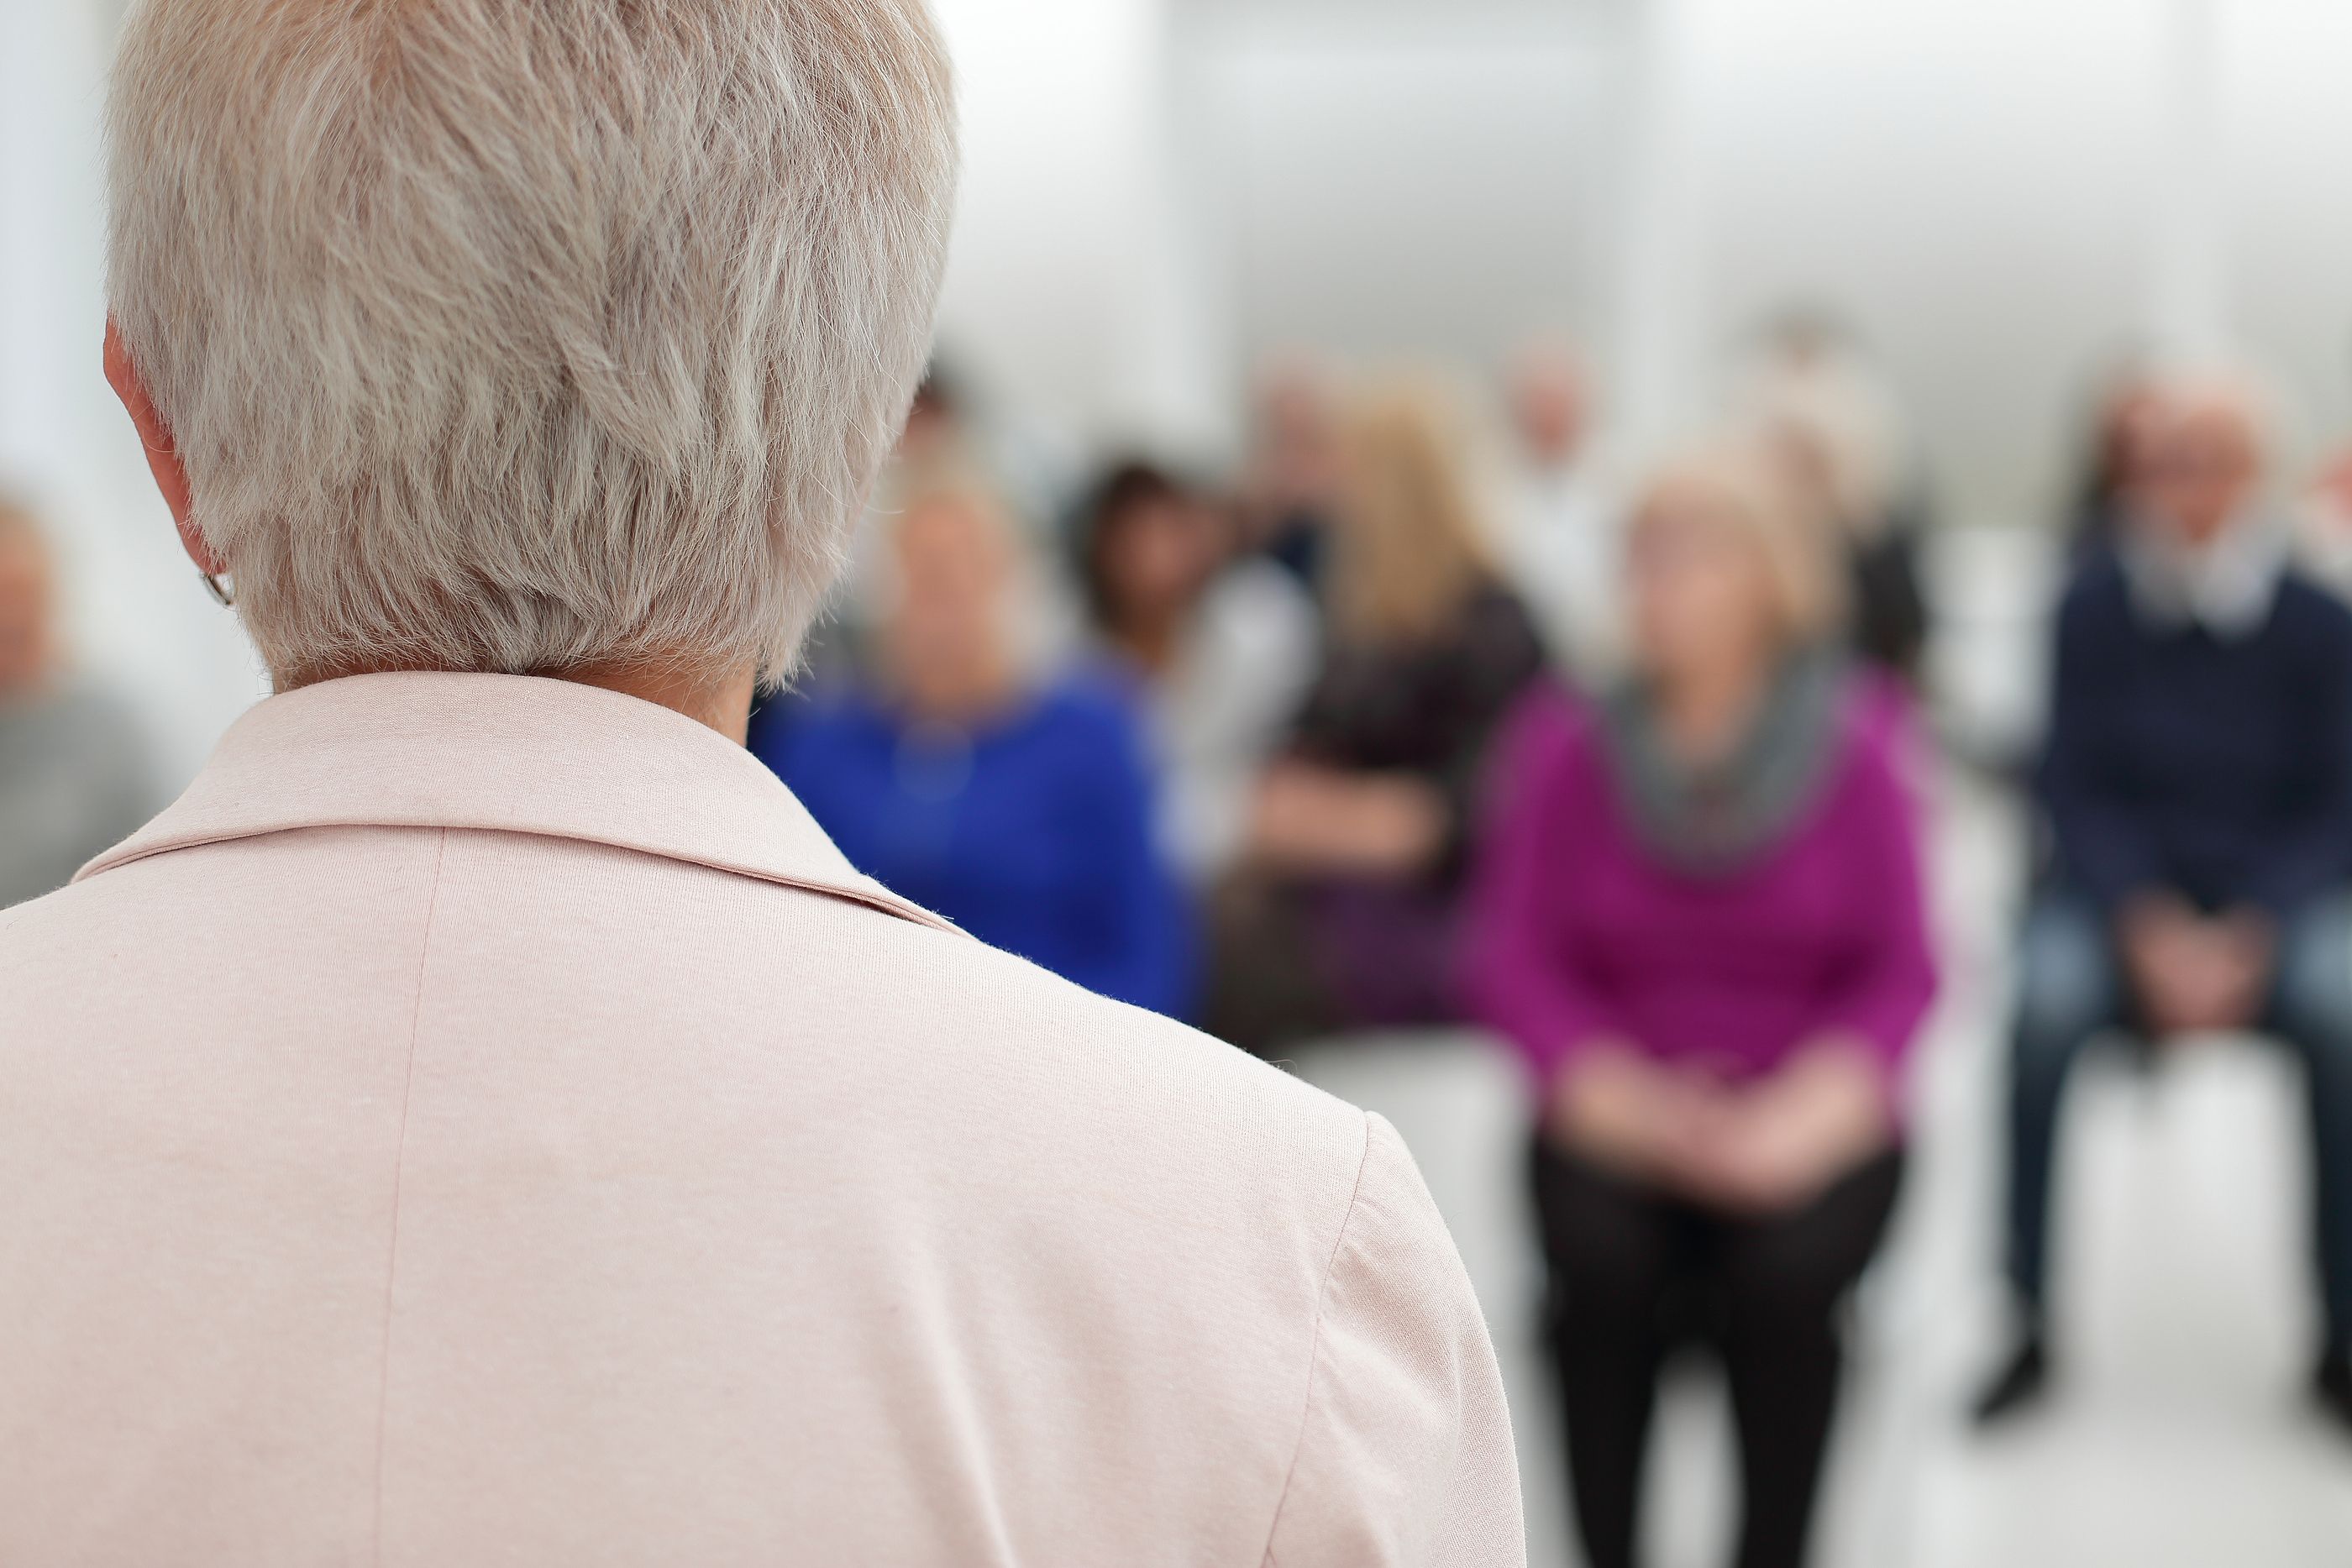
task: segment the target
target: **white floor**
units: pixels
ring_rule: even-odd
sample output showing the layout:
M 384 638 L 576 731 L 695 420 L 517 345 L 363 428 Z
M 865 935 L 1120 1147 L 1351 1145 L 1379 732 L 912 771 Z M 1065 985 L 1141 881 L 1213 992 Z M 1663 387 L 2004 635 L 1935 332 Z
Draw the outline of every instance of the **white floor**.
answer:
M 1970 1434 L 1958 1413 L 1997 1333 L 1994 1103 L 2008 939 L 2020 859 L 2012 814 L 1990 793 L 1955 782 L 1944 789 L 1937 858 L 1947 963 L 1946 999 L 1923 1056 L 1913 1181 L 1889 1255 L 1866 1286 L 1861 1345 L 1823 1520 L 1823 1568 L 2352 1568 L 2352 1443 L 2318 1426 L 2301 1402 L 2309 1337 L 2302 1128 L 2290 1064 L 2251 1041 L 2198 1046 L 2151 1077 L 2100 1058 L 2071 1097 L 2063 1181 L 2060 1319 L 2064 1379 L 2046 1415 L 1990 1440 Z M 1533 1563 L 1552 1568 L 1573 1563 L 1552 1409 L 1530 1330 L 1536 1267 L 1521 1186 L 1523 1110 L 1512 1068 L 1479 1040 L 1351 1042 L 1302 1054 L 1305 1075 L 1394 1121 L 1417 1155 L 1489 1310 L 1520 1430 Z M 1653 1458 L 1651 1534 L 1657 1568 L 1709 1568 L 1721 1561 L 1734 1496 L 1720 1396 L 1704 1375 L 1671 1389 Z

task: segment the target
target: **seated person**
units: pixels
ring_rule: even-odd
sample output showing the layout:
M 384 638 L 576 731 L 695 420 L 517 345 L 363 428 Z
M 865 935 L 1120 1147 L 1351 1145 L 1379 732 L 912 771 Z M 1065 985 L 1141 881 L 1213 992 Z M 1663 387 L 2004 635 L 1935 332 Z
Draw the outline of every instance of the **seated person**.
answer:
M 1900 1107 L 1906 1062 L 1936 986 L 1922 894 L 1916 811 L 1904 768 L 1908 726 L 1886 676 L 1858 671 L 1843 651 L 1843 587 L 1831 537 L 1805 514 L 1782 465 L 1760 443 L 1737 442 L 1683 459 L 1650 485 L 1628 537 L 1629 669 L 1618 688 L 1591 702 L 1545 688 L 1523 706 L 1509 732 L 1471 901 L 1465 968 L 1477 1011 L 1523 1055 L 1536 1091 L 1535 1190 L 1549 1274 L 1547 1333 L 1563 1401 L 1575 1514 L 1592 1568 L 1625 1568 L 1636 1560 L 1645 1441 L 1664 1358 L 1688 1335 L 1708 1339 L 1727 1368 L 1745 1500 L 1738 1560 L 1746 1568 L 1794 1568 L 1804 1560 L 1842 1364 L 1837 1310 L 1882 1242 L 1905 1166 Z
M 2159 392 L 2126 528 L 2115 552 L 2086 566 L 2059 613 L 2054 704 L 2039 789 L 2054 834 L 2055 870 L 2025 925 L 2012 1051 L 2007 1270 L 2019 1317 L 2016 1343 L 1979 1399 L 1979 1417 L 1994 1420 L 2032 1402 L 2047 1384 L 2050 1216 L 2060 1102 L 2071 1068 L 2095 1035 L 2128 1028 L 2149 1039 L 2259 1028 L 2280 1037 L 2305 1060 L 2315 1139 L 2317 1243 L 2326 1317 L 2316 1388 L 2337 1419 L 2352 1419 L 2352 613 L 2285 566 L 2285 539 L 2260 507 L 2266 452 L 2259 400 L 2236 382 L 2175 380 Z
M 64 886 L 82 864 L 131 833 L 161 805 L 144 738 L 128 707 L 110 691 L 69 668 L 58 636 L 57 591 L 52 554 L 27 507 L 0 495 L 0 908 L 35 898 Z
M 1603 478 L 1601 461 L 1594 455 L 1594 393 L 1576 354 L 1558 342 L 1537 341 L 1524 348 L 1511 368 L 1507 394 L 1516 451 L 1502 544 L 1509 575 L 1531 606 L 1549 646 L 1587 682 L 1616 666 L 1622 653 L 1622 509 Z
M 1313 604 L 1289 574 L 1262 556 L 1237 557 L 1234 520 L 1216 504 L 1154 466 L 1130 462 L 1112 468 L 1098 483 L 1082 515 L 1076 544 L 1077 569 L 1094 640 L 1110 664 L 1138 683 L 1150 723 L 1162 783 L 1162 838 L 1173 861 L 1194 883 L 1207 884 L 1227 869 L 1241 846 L 1254 786 L 1270 754 L 1281 740 L 1314 672 L 1317 625 Z
M 1254 391 L 1250 456 L 1240 484 L 1240 509 L 1245 545 L 1289 574 L 1306 592 L 1320 595 L 1329 551 L 1329 514 L 1336 502 L 1337 473 L 1340 465 L 1338 402 L 1326 369 L 1303 353 L 1284 353 L 1262 366 Z
M 1883 381 L 1852 338 L 1834 323 L 1801 313 L 1775 326 L 1754 389 L 1760 423 L 1790 465 L 1807 507 L 1836 533 L 1849 580 L 1848 640 L 1862 657 L 1913 684 L 1918 680 L 1931 632 L 1929 608 L 1921 580 L 1921 553 L 1929 521 L 1928 494 L 1906 456 L 1902 421 Z
M 1259 784 L 1239 865 L 1216 895 L 1209 1030 L 1264 1056 L 1306 1038 L 1354 1030 L 1458 1022 L 1453 939 L 1471 800 L 1496 725 L 1543 664 L 1543 650 L 1526 609 L 1502 583 L 1487 552 L 1462 452 L 1436 400 L 1418 386 L 1378 392 L 1352 415 L 1346 432 L 1324 589 L 1325 640 L 1319 671 L 1282 747 Z
M 1106 681 L 1037 679 L 1015 643 L 1020 553 L 1011 525 L 976 487 L 916 497 L 896 526 L 878 676 L 755 729 L 751 742 L 858 869 L 992 945 L 1020 955 L 1099 994 L 1179 1017 L 1192 999 L 1191 936 L 1181 894 L 1156 845 L 1152 790 L 1141 733 L 1124 694 Z

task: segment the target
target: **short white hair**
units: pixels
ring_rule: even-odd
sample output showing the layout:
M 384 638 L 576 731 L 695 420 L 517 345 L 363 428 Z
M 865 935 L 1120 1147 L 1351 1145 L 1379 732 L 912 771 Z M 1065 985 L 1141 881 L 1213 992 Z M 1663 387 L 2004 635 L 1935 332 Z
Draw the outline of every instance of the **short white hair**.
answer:
M 1769 429 L 1746 428 L 1718 435 L 1677 453 L 1653 474 L 1630 527 L 1636 537 L 1659 524 L 1659 503 L 1683 497 L 1706 506 L 1710 521 L 1752 544 L 1775 602 L 1784 652 L 1813 647 L 1835 641 L 1845 629 L 1851 613 L 1850 592 L 1834 522 L 1808 502 L 1779 442 Z
M 281 686 L 365 668 L 545 673 L 593 665 L 716 674 L 752 664 L 771 682 L 789 674 L 904 415 L 928 351 L 956 172 L 953 98 L 943 47 L 919 0 L 148 0 L 130 19 L 111 89 L 110 307 L 190 476 L 197 528 L 234 576 L 238 611 Z
M 2154 396 L 2152 418 L 2159 433 L 2179 428 L 2184 423 L 2211 419 L 2224 421 L 2238 432 L 2266 480 L 2275 468 L 2288 425 L 2284 402 L 2273 382 L 2252 365 L 2228 361 L 2204 361 L 2166 365 L 2151 379 Z

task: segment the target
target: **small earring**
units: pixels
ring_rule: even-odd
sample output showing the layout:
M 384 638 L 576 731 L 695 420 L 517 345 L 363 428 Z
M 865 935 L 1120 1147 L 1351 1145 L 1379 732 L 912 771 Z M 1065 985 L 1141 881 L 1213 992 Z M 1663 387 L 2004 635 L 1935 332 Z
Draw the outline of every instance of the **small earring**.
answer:
M 210 595 L 217 604 L 224 608 L 232 608 L 234 604 L 233 590 L 229 587 L 225 587 L 219 578 L 211 573 L 200 573 L 201 580 Z

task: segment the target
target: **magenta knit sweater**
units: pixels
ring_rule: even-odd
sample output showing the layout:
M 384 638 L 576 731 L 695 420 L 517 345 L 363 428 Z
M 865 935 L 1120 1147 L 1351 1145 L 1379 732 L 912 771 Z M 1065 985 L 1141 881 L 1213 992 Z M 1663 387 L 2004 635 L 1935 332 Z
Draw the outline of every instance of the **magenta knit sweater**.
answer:
M 1597 1040 L 1621 1040 L 1660 1059 L 1700 1066 L 1738 1082 L 1767 1073 L 1804 1043 L 1833 1031 L 1860 1037 L 1885 1066 L 1890 1092 L 1937 988 L 1921 883 L 1919 813 L 1904 768 L 1909 715 L 1887 686 L 1857 682 L 1834 732 L 1839 752 L 1812 800 L 1777 841 L 1720 874 L 1698 875 L 1665 863 L 1641 842 L 1619 799 L 1596 721 L 1581 703 L 1549 686 L 1528 698 L 1505 732 L 1480 862 L 1471 891 L 1464 968 L 1475 1013 L 1517 1046 L 1542 1090 Z

